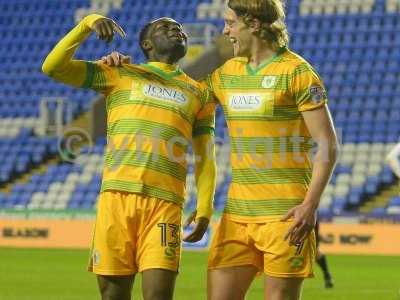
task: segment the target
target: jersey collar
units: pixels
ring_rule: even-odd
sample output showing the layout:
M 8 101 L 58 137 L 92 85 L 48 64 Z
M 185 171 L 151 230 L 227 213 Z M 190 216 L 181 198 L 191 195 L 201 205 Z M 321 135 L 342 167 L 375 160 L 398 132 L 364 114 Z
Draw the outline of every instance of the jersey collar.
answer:
M 160 62 L 147 62 L 146 64 L 142 64 L 143 67 L 157 74 L 161 77 L 167 80 L 172 79 L 173 77 L 181 75 L 184 72 L 177 65 L 173 65 Z
M 273 62 L 285 52 L 286 52 L 287 48 L 286 46 L 279 48 L 278 50 L 272 57 L 265 60 L 257 67 L 254 69 L 252 68 L 248 62 L 248 60 L 246 65 L 247 73 L 250 75 L 255 75 L 261 70 Z

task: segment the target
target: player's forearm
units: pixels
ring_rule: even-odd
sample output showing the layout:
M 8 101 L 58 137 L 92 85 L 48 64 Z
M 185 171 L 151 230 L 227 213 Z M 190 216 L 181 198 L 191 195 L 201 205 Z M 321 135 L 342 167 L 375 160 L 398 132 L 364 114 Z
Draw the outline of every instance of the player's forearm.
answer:
M 86 17 L 61 40 L 47 56 L 42 66 L 42 71 L 49 76 L 57 80 L 76 86 L 81 86 L 86 78 L 86 64 L 82 61 L 73 60 L 76 51 L 81 44 L 88 38 L 92 31 L 92 26 L 94 22 L 103 17 L 100 15 L 93 14 Z
M 211 135 L 202 135 L 195 138 L 193 143 L 195 152 L 197 158 L 195 166 L 195 174 L 197 190 L 198 194 L 197 199 L 197 214 L 196 218 L 204 217 L 210 220 L 213 210 L 213 203 L 216 185 L 216 164 L 215 155 L 214 140 Z
M 315 209 L 317 209 L 323 192 L 329 181 L 336 163 L 339 146 L 338 145 L 336 139 L 332 139 L 332 140 L 325 143 L 321 143 L 318 148 L 319 149 L 316 154 L 313 165 L 312 177 L 310 185 L 305 198 L 304 203 L 308 203 Z
M 208 160 L 200 167 L 201 171 L 197 174 L 196 179 L 196 183 L 198 192 L 197 213 L 197 218 L 204 217 L 210 220 L 213 210 L 213 203 L 216 185 L 216 166 L 215 161 Z

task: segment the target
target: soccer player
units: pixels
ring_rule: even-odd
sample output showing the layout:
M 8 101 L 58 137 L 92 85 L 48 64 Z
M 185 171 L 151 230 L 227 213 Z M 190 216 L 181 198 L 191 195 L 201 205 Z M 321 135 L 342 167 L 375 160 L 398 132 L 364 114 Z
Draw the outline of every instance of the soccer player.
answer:
M 210 90 L 223 108 L 228 127 L 232 151 L 231 156 L 232 178 L 223 215 L 214 235 L 209 257 L 208 290 L 208 300 L 243 300 L 250 285 L 257 273 L 265 273 L 265 300 L 300 300 L 301 288 L 304 278 L 313 277 L 313 264 L 316 254 L 315 228 L 317 210 L 322 193 L 329 180 L 336 161 L 338 142 L 327 104 L 327 95 L 321 79 L 309 63 L 288 48 L 289 39 L 285 23 L 284 7 L 281 0 L 229 0 L 225 15 L 224 34 L 229 37 L 233 45 L 235 57 L 213 72 L 207 81 Z M 317 145 L 317 152 L 312 156 L 314 141 Z
M 225 15 L 225 25 L 223 33 L 230 38 L 233 45 L 235 58 L 228 61 L 208 78 L 208 85 L 224 109 L 231 139 L 232 151 L 231 155 L 232 179 L 223 216 L 214 237 L 210 252 L 208 288 L 209 299 L 243 299 L 257 272 L 265 272 L 265 300 L 300 300 L 302 280 L 313 275 L 312 266 L 316 249 L 314 230 L 317 210 L 321 195 L 328 182 L 335 164 L 338 142 L 327 105 L 327 95 L 321 79 L 311 66 L 301 57 L 288 49 L 288 34 L 284 21 L 285 15 L 282 0 L 229 0 Z M 310 155 L 314 142 L 318 145 L 314 158 Z
M 196 155 L 196 180 L 198 192 L 198 200 L 195 230 L 184 239 L 190 243 L 200 240 L 207 228 L 211 214 L 215 185 L 215 162 L 213 138 L 215 104 L 209 102 L 208 91 L 182 72 L 176 64 L 187 52 L 187 38 L 180 24 L 169 18 L 161 18 L 147 24 L 140 33 L 140 45 L 149 62 L 141 65 L 125 64 L 119 67 L 110 67 L 100 62 L 79 61 L 73 58 L 75 51 L 94 31 L 101 40 L 111 42 L 115 32 L 125 35 L 122 28 L 112 20 L 99 15 L 90 15 L 83 20 L 57 44 L 47 57 L 42 67 L 43 72 L 56 80 L 75 87 L 91 88 L 106 96 L 107 116 L 107 133 L 108 139 L 101 191 L 99 196 L 91 259 L 89 267 L 97 276 L 102 299 L 123 300 L 131 298 L 131 290 L 135 274 L 141 271 L 143 276 L 143 295 L 145 300 L 172 299 L 181 250 L 181 210 L 184 199 L 186 172 L 186 156 L 189 143 L 192 139 L 193 150 Z
M 317 221 L 315 229 L 317 252 L 316 261 L 323 273 L 324 278 L 325 288 L 329 289 L 334 287 L 332 276 L 329 270 L 328 263 L 326 257 L 326 255 L 321 252 L 319 248 L 320 240 L 319 229 L 320 223 Z

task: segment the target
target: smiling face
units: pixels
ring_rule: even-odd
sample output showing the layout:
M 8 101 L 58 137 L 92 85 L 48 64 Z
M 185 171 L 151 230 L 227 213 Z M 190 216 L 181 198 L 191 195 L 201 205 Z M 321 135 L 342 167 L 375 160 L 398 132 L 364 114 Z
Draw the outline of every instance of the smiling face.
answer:
M 231 8 L 227 7 L 225 11 L 224 16 L 225 25 L 223 30 L 223 34 L 227 36 L 230 40 L 233 45 L 234 52 L 234 56 L 249 56 L 252 42 L 252 32 L 250 28 L 244 23 L 242 18 L 237 16 L 237 14 Z
M 181 24 L 172 19 L 168 18 L 161 18 L 153 21 L 146 37 L 142 44 L 149 53 L 153 52 L 155 56 L 171 56 L 177 61 L 183 57 L 184 57 L 187 51 L 187 35 L 183 30 Z

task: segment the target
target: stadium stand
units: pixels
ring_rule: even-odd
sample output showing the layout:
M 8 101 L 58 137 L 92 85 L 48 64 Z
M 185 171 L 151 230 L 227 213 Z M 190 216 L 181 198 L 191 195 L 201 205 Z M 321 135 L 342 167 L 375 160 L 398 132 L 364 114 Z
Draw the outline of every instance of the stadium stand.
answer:
M 385 165 L 385 154 L 398 141 L 400 134 L 400 86 L 399 82 L 400 60 L 400 3 L 395 0 L 302 0 L 288 0 L 287 5 L 287 20 L 291 37 L 291 47 L 312 63 L 325 81 L 330 99 L 330 107 L 343 144 L 340 160 L 331 182 L 325 192 L 321 204 L 321 216 L 328 217 L 349 213 L 360 212 L 379 217 L 400 215 L 400 197 L 392 194 L 377 206 L 369 205 L 378 194 L 397 183 L 389 167 Z M 36 136 L 34 129 L 39 123 L 39 102 L 42 97 L 54 96 L 67 98 L 73 104 L 74 117 L 87 110 L 94 95 L 91 91 L 74 90 L 49 80 L 40 73 L 40 66 L 46 54 L 57 40 L 84 14 L 93 11 L 106 12 L 124 26 L 130 38 L 126 41 L 117 40 L 110 46 L 104 46 L 91 37 L 79 51 L 78 56 L 85 59 L 100 57 L 114 49 L 131 54 L 138 63 L 144 60 L 137 43 L 137 31 L 149 19 L 167 15 L 185 23 L 210 22 L 221 28 L 223 24 L 221 18 L 224 1 L 173 0 L 135 1 L 111 1 L 99 6 L 99 1 L 70 0 L 66 1 L 34 0 L 20 0 L 10 1 L 0 0 L 0 36 L 4 46 L 0 48 L 3 66 L 0 70 L 0 150 L 6 163 L 1 164 L 0 183 L 11 183 L 17 175 L 31 170 L 32 166 L 46 162 L 47 158 L 56 153 L 57 143 L 53 138 Z M 0 207 L 6 208 L 25 207 L 32 209 L 73 209 L 92 208 L 99 189 L 104 142 L 103 138 L 84 153 L 73 163 L 60 163 L 50 166 L 44 174 L 33 174 L 27 182 L 13 185 L 10 193 L 1 192 L 0 197 Z M 229 138 L 225 133 L 223 114 L 219 111 L 217 115 L 217 134 L 219 141 L 218 162 L 219 168 L 216 207 L 222 209 L 230 177 L 228 154 L 229 150 Z M 188 178 L 188 209 L 194 208 L 193 173 Z

